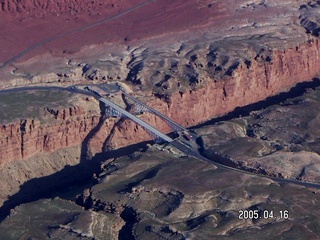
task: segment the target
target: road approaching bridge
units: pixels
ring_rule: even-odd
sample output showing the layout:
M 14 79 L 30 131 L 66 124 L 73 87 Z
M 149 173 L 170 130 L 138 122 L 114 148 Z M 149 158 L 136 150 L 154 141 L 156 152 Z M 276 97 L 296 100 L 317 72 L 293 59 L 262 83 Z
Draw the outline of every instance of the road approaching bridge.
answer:
M 102 98 L 98 92 L 79 89 L 75 86 L 66 87 L 57 86 L 34 86 L 0 90 L 0 94 L 28 91 L 34 90 L 36 91 L 40 90 L 45 91 L 66 91 L 74 93 L 82 94 L 87 96 L 91 96 L 99 100 L 104 103 L 108 106 L 112 108 L 131 119 L 146 129 L 165 141 L 170 143 L 174 147 L 188 155 L 193 157 L 204 162 L 214 165 L 218 168 L 238 172 L 244 174 L 267 178 L 268 178 L 281 184 L 286 183 L 298 185 L 310 188 L 320 189 L 320 184 L 318 183 L 304 182 L 302 181 L 269 176 L 250 172 L 225 165 L 215 161 L 210 160 L 202 156 L 198 151 L 191 148 L 183 144 L 178 140 L 174 140 L 156 129 L 137 117 L 133 115 L 117 105 L 110 101 L 104 98 Z M 217 158 L 221 158 L 221 156 L 217 156 Z M 115 93 L 116 91 L 115 87 L 114 89 Z
M 129 118 L 137 123 L 147 130 L 151 132 L 160 138 L 169 143 L 173 141 L 173 139 L 169 137 L 165 134 L 159 131 L 144 121 L 130 113 L 124 109 L 112 102 L 104 98 L 99 98 L 99 102 L 100 101 L 104 103 L 108 106 L 112 108 Z

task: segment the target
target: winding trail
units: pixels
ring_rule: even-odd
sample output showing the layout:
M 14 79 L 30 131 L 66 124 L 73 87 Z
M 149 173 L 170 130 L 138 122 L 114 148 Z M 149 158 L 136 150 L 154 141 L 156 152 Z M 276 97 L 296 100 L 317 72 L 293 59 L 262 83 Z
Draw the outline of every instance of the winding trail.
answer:
M 39 42 L 27 48 L 16 55 L 3 62 L 0 66 L 0 70 L 19 59 L 33 50 L 38 48 L 48 43 L 74 33 L 81 32 L 86 30 L 100 25 L 118 18 L 123 16 L 138 9 L 147 5 L 153 2 L 155 2 L 158 0 L 149 0 L 142 3 L 136 5 L 124 11 L 112 16 L 103 19 L 93 23 L 88 24 L 78 28 L 65 32 Z

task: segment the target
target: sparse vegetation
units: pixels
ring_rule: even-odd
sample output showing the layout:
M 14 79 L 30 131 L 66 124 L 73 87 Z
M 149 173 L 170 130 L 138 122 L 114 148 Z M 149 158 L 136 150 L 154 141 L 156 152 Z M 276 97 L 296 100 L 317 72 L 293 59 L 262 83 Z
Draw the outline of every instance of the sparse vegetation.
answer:
M 40 111 L 46 107 L 51 107 L 66 106 L 69 101 L 71 93 L 60 91 L 29 91 L 25 92 L 7 93 L 0 95 L 0 122 L 5 122 L 11 121 L 16 119 L 27 118 L 40 118 Z

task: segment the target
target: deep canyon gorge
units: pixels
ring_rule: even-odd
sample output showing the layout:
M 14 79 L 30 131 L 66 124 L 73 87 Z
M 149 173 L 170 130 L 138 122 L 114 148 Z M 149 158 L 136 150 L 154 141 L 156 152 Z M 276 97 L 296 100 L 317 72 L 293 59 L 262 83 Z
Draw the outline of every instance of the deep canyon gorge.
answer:
M 320 6 L 318 1 L 234 1 L 179 1 L 120 1 L 89 1 L 62 1 L 51 7 L 50 2 L 26 1 L 19 2 L 3 1 L 1 11 L 5 27 L 0 30 L 1 41 L 17 46 L 1 52 L 1 89 L 30 86 L 69 86 L 74 84 L 121 83 L 137 98 L 185 127 L 199 126 L 197 131 L 207 145 L 218 151 L 226 145 L 224 137 L 212 137 L 229 123 L 208 130 L 205 123 L 238 109 L 290 90 L 299 83 L 315 81 L 320 72 L 319 25 L 317 16 Z M 235 206 L 230 203 L 219 205 L 213 197 L 228 195 L 233 186 L 226 184 L 227 191 L 211 192 L 209 183 L 197 175 L 197 171 L 209 176 L 214 169 L 201 163 L 197 168 L 186 173 L 189 177 L 203 183 L 203 188 L 194 192 L 183 187 L 182 178 L 168 183 L 159 176 L 170 176 L 168 166 L 181 171 L 176 163 L 172 163 L 167 152 L 157 153 L 156 148 L 146 144 L 153 140 L 144 129 L 128 119 L 106 118 L 104 108 L 98 100 L 92 97 L 64 92 L 33 91 L 0 94 L 2 112 L 0 116 L 0 209 L 6 217 L 10 210 L 13 217 L 17 205 L 40 198 L 43 192 L 56 191 L 59 185 L 68 185 L 93 178 L 95 182 L 103 183 L 111 181 L 110 185 L 104 186 L 104 191 L 99 184 L 77 197 L 78 206 L 57 199 L 40 201 L 44 205 L 62 201 L 61 206 L 81 212 L 79 205 L 93 212 L 83 212 L 79 216 L 93 224 L 87 232 L 80 230 L 85 238 L 94 237 L 92 231 L 102 231 L 97 219 L 103 218 L 114 221 L 116 230 L 105 230 L 114 238 L 119 233 L 125 239 L 130 239 L 130 217 L 134 218 L 136 232 L 147 239 L 154 234 L 161 238 L 171 234 L 172 239 L 182 239 L 186 236 L 212 236 L 193 233 L 195 229 L 209 218 L 233 219 L 230 229 L 236 231 L 234 219 L 217 211 L 218 207 L 227 212 Z M 173 130 L 160 118 L 150 113 L 143 113 L 140 117 L 163 132 L 169 133 Z M 50 237 L 77 232 L 74 220 L 68 224 L 50 229 Z M 249 194 L 257 191 L 253 185 L 246 189 L 248 201 L 240 204 L 243 208 L 267 201 L 263 193 L 250 199 Z M 173 153 L 172 158 L 191 169 L 193 159 Z M 153 217 L 139 201 L 144 201 L 140 194 L 153 200 L 149 204 L 159 218 Z M 33 33 L 33 37 L 25 41 L 17 38 L 24 30 L 20 28 L 20 23 Z M 258 184 L 269 189 L 280 188 L 262 177 L 259 181 L 253 177 Z M 114 176 L 121 178 L 126 175 L 133 177 L 122 190 Z M 284 192 L 306 193 L 286 185 Z M 145 227 L 145 223 L 151 219 L 162 226 Z M 218 176 L 224 178 L 237 179 L 235 175 L 224 172 Z M 125 107 L 127 103 L 124 96 L 114 96 Z M 194 21 L 180 21 L 188 15 L 194 15 Z M 237 153 L 224 151 L 237 162 Z M 197 210 L 189 211 L 192 202 L 198 202 Z M 178 220 L 186 221 L 186 226 L 174 225 Z M 58 27 L 61 23 L 68 24 L 62 33 Z M 52 29 L 44 34 L 38 29 L 48 28 L 52 25 Z M 244 182 L 250 182 L 251 176 L 241 176 Z M 140 210 L 145 214 L 139 219 L 134 217 Z M 23 211 L 25 204 L 17 209 L 17 217 Z M 237 193 L 232 198 L 240 200 L 243 196 Z M 187 213 L 193 216 L 193 222 L 188 222 Z M 170 230 L 166 230 L 164 220 L 170 225 Z M 311 180 L 302 174 L 300 180 Z M 216 234 L 224 234 L 222 226 Z M 148 164 L 140 159 L 152 159 Z M 277 202 L 278 192 L 271 202 Z M 313 174 L 311 181 L 319 181 Z M 101 216 L 101 208 L 108 214 Z M 129 12 L 124 15 L 120 13 L 132 8 Z M 288 173 L 285 177 L 293 177 Z

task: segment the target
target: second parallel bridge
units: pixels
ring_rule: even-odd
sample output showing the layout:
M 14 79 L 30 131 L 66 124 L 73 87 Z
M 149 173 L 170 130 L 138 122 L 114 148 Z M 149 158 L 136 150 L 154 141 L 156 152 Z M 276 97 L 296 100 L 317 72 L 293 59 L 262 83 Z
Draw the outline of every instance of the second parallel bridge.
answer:
M 153 127 L 144 121 L 132 114 L 127 111 L 114 103 L 104 98 L 99 98 L 99 102 L 100 101 L 104 103 L 108 106 L 116 110 L 127 117 L 134 121 L 138 124 L 142 126 L 144 128 L 153 133 L 165 141 L 169 142 L 173 142 L 174 140 L 158 130 Z
M 137 103 L 147 109 L 152 113 L 158 116 L 164 120 L 172 126 L 173 126 L 174 129 L 179 132 L 182 131 L 188 131 L 184 127 L 177 123 L 172 120 L 166 116 L 156 110 L 141 102 L 137 99 L 126 92 L 124 90 L 120 89 L 124 95 L 132 100 L 136 103 Z

